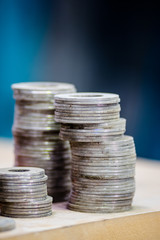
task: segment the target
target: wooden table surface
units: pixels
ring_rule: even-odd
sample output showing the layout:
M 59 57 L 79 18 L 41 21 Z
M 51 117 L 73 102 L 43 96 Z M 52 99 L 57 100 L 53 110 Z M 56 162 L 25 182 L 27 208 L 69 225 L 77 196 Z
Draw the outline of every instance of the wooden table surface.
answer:
M 53 215 L 49 217 L 36 219 L 16 219 L 16 229 L 8 232 L 0 233 L 0 239 L 41 239 L 48 239 L 61 240 L 66 239 L 73 240 L 82 239 L 86 240 L 91 239 L 99 240 L 113 239 L 118 240 L 125 239 L 136 240 L 141 239 L 145 240 L 150 239 L 160 240 L 160 162 L 142 159 L 138 159 L 136 169 L 136 192 L 133 203 L 133 208 L 129 211 L 121 213 L 103 214 L 94 214 L 75 212 L 66 209 L 66 203 L 53 204 Z M 1 139 L 0 142 L 0 167 L 8 167 L 13 166 L 14 162 L 13 149 L 12 141 Z

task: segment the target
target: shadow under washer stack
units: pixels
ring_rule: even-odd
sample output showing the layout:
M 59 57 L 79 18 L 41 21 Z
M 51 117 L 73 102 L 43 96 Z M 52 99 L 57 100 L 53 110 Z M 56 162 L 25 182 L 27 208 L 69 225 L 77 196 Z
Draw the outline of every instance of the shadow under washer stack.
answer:
M 125 211 L 130 209 L 135 190 L 135 182 L 134 178 L 135 172 L 136 155 L 134 141 L 131 136 L 124 135 L 126 127 L 126 120 L 120 117 L 120 100 L 118 94 L 100 93 L 77 93 L 75 94 L 63 94 L 55 96 L 55 103 L 56 109 L 55 116 L 55 120 L 61 124 L 60 137 L 64 140 L 69 140 L 71 145 L 72 159 L 72 172 L 71 176 L 72 182 L 72 191 L 69 199 L 68 208 L 76 211 L 89 212 L 104 213 Z
M 52 215 L 52 197 L 47 196 L 47 183 L 46 185 L 47 177 L 43 169 L 37 168 L 13 167 L 15 168 L 4 168 L 0 169 L 0 195 L 1 215 L 9 217 L 20 218 L 27 218 L 44 217 Z
M 54 116 L 55 112 L 54 97 L 56 93 L 68 93 L 76 91 L 74 85 L 65 83 L 47 82 L 32 82 L 30 83 L 21 83 L 13 84 L 12 88 L 14 92 L 14 97 L 16 101 L 15 108 L 14 124 L 12 130 L 14 138 L 14 147 L 16 166 L 45 168 L 45 172 L 48 177 L 47 186 L 49 195 L 54 197 L 54 202 L 67 201 L 71 186 L 70 177 L 70 147 L 68 141 L 61 141 L 59 138 L 60 125 L 55 122 Z

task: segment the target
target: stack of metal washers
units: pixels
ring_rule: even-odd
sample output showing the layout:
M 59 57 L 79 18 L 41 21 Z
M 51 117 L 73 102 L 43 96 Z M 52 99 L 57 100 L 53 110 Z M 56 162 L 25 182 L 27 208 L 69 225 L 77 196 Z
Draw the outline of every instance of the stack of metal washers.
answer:
M 55 120 L 61 124 L 60 135 L 61 139 L 70 141 L 72 156 L 72 170 L 71 174 L 72 182 L 72 191 L 69 199 L 68 208 L 76 211 L 89 212 L 104 213 L 125 211 L 130 209 L 135 190 L 135 182 L 134 178 L 135 174 L 136 152 L 133 138 L 130 136 L 124 135 L 126 127 L 126 120 L 120 117 L 120 100 L 118 94 L 100 93 L 74 93 L 72 94 L 63 94 L 55 96 L 55 103 L 56 109 L 55 116 Z
M 54 197 L 54 202 L 66 201 L 70 192 L 71 183 L 70 180 L 70 147 L 68 142 L 60 140 L 59 137 L 60 125 L 56 123 L 54 118 L 55 110 L 54 98 L 57 93 L 67 93 L 76 91 L 75 87 L 71 84 L 51 82 L 32 82 L 30 83 L 23 83 L 13 84 L 12 88 L 14 92 L 14 97 L 16 101 L 15 109 L 14 124 L 12 130 L 14 138 L 14 147 L 16 166 L 35 167 L 44 168 L 48 178 L 47 184 L 49 195 Z
M 47 177 L 45 174 L 44 169 L 39 168 L 25 167 L 16 167 L 12 168 L 5 168 L 0 169 L 0 197 L 1 211 L 1 215 L 10 217 L 19 218 L 26 218 L 43 217 L 52 215 L 52 197 L 47 195 L 47 183 L 46 185 Z

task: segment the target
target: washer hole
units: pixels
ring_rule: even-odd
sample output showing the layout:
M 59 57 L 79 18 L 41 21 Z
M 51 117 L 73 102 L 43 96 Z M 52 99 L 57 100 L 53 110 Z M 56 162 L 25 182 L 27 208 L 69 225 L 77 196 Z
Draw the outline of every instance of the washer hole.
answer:
M 92 95 L 86 95 L 88 94 L 84 95 L 86 94 L 82 95 L 78 94 L 80 95 L 76 94 L 72 94 L 72 97 L 100 97 L 104 96 L 99 94 L 95 95 L 94 94 Z
M 12 169 L 8 171 L 13 172 L 26 172 L 31 170 L 25 169 Z

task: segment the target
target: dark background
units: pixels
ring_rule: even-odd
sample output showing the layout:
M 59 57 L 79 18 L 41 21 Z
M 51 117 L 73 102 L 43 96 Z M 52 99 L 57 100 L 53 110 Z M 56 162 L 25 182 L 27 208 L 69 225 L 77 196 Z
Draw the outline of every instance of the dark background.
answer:
M 113 92 L 120 94 L 122 107 L 121 116 L 127 118 L 127 134 L 133 135 L 135 139 L 138 156 L 154 159 L 160 159 L 160 84 L 159 80 L 160 74 L 160 17 L 158 5 L 153 2 L 139 2 L 136 6 L 135 2 L 129 1 L 117 1 L 59 0 L 55 1 L 27 0 L 0 0 L 0 109 L 1 113 L 0 118 L 0 137 L 11 137 L 11 128 L 13 120 L 14 102 L 12 98 L 11 84 L 16 82 L 37 81 L 50 81 L 69 82 L 74 83 L 79 91 Z

